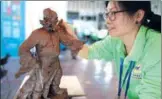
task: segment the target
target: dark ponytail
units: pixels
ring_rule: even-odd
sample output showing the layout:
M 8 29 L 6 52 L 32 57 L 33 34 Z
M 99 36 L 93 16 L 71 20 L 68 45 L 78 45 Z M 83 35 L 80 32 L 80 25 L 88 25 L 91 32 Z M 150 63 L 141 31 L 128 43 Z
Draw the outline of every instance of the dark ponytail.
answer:
M 151 2 L 149 1 L 117 1 L 120 8 L 124 10 L 127 10 L 127 13 L 130 15 L 134 15 L 137 11 L 141 9 L 145 11 L 145 15 L 141 23 L 143 25 L 148 26 L 148 27 L 160 32 L 161 32 L 161 16 L 153 13 L 151 10 Z M 108 5 L 108 1 L 105 2 L 106 6 Z
M 143 25 L 148 26 L 148 27 L 158 31 L 161 32 L 161 16 L 156 14 L 155 14 L 151 11 L 146 17 L 144 23 L 143 21 Z

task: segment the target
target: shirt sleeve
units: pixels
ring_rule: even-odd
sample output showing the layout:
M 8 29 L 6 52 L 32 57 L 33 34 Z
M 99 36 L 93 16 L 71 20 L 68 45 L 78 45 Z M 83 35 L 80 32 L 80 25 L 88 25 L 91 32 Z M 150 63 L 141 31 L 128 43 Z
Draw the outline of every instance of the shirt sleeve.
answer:
M 108 36 L 106 38 L 102 40 L 95 43 L 88 47 L 88 59 L 96 59 L 103 60 L 101 59 L 106 60 L 112 60 L 113 59 L 112 44 L 111 38 L 112 37 Z
M 144 76 L 141 81 L 140 85 L 136 88 L 137 90 L 137 94 L 138 92 L 139 99 L 161 99 L 161 90 L 160 92 L 161 86 L 161 61 L 159 61 L 156 65 L 151 68 L 146 72 L 145 72 Z
M 145 55 L 145 60 L 146 66 L 142 68 L 144 69 L 143 70 L 142 79 L 140 83 L 136 88 L 137 94 L 138 92 L 139 99 L 161 99 L 161 38 L 160 36 L 158 37 L 151 42 L 155 42 L 151 44 L 148 47 L 147 53 Z

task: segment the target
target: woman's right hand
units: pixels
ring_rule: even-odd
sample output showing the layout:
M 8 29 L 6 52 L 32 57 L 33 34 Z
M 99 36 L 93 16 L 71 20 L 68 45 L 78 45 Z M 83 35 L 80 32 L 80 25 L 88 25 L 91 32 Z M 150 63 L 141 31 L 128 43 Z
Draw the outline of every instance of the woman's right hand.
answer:
M 88 46 L 84 44 L 82 48 L 78 53 L 78 57 L 79 56 L 85 59 L 88 59 Z

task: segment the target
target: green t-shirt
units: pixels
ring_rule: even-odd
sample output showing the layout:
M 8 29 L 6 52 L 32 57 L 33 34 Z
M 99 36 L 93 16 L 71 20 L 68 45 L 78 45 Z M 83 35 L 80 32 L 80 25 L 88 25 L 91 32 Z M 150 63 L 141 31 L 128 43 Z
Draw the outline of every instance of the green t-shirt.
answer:
M 120 58 L 124 58 L 124 63 L 122 79 L 123 80 L 130 63 L 131 60 L 136 62 L 135 66 L 132 72 L 129 89 L 128 90 L 128 95 L 129 99 L 160 99 L 161 97 L 161 90 L 160 92 L 161 84 L 161 37 L 160 33 L 152 29 L 150 29 L 144 26 L 141 26 L 136 38 L 133 46 L 131 51 L 129 55 L 125 56 L 126 51 L 124 45 L 124 44 L 119 38 L 115 38 L 108 36 L 103 40 L 95 43 L 88 48 L 88 59 L 98 59 L 102 60 L 103 59 L 107 61 L 113 60 L 115 62 L 116 72 L 119 77 L 120 62 Z M 123 86 L 123 90 L 125 90 L 125 86 Z

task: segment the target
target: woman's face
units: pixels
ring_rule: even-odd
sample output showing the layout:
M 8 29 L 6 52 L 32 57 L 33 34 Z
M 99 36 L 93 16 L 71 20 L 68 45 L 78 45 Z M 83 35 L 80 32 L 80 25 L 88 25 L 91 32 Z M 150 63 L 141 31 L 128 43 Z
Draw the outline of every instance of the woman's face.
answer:
M 114 37 L 119 37 L 129 34 L 127 33 L 131 33 L 132 29 L 134 28 L 136 24 L 135 23 L 135 18 L 133 16 L 129 16 L 126 12 L 127 11 L 123 11 L 123 9 L 119 7 L 118 2 L 114 1 L 110 1 L 106 9 L 106 13 L 111 12 L 109 13 L 113 12 L 112 13 L 116 11 L 122 11 L 117 13 L 111 14 L 109 14 L 109 17 L 106 17 L 106 21 L 108 29 L 109 34 Z

